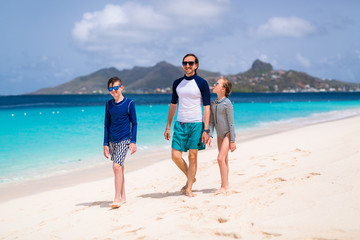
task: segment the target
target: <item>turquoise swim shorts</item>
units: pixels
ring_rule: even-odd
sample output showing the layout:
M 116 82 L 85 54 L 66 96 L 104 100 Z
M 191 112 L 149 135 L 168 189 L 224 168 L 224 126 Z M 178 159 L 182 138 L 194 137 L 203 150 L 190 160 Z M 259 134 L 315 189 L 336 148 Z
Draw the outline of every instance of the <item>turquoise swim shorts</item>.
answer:
M 203 133 L 204 126 L 203 122 L 189 123 L 184 123 L 176 121 L 174 125 L 174 132 L 172 142 L 172 148 L 183 152 L 187 152 L 190 149 L 196 149 L 201 150 L 205 149 L 205 145 L 201 142 L 202 133 Z

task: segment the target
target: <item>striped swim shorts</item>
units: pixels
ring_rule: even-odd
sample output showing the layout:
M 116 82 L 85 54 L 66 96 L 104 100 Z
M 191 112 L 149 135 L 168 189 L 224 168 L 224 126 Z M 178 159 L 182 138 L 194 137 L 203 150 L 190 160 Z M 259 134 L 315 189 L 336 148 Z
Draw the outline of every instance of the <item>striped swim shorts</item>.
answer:
M 119 141 L 121 142 L 115 143 L 109 142 L 109 151 L 111 156 L 111 160 L 115 163 L 117 163 L 123 166 L 125 158 L 126 155 L 129 148 L 130 140 L 131 139 L 126 139 L 128 140 Z

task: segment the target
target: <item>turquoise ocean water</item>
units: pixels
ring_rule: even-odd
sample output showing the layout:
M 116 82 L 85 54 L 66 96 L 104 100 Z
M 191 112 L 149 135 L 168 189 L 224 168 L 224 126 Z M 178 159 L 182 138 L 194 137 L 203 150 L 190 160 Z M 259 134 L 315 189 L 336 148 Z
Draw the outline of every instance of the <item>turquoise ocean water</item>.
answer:
M 14 96 L 0 97 L 0 184 L 49 175 L 62 172 L 66 172 L 72 169 L 90 166 L 107 161 L 103 156 L 103 130 L 105 102 L 111 98 L 105 95 L 92 95 L 90 96 Z M 244 94 L 234 93 L 230 97 L 234 104 L 235 122 L 238 136 L 249 129 L 293 123 L 306 124 L 343 118 L 360 114 L 360 93 L 265 94 Z M 163 134 L 167 119 L 170 95 L 126 95 L 135 100 L 138 123 L 138 154 L 170 148 L 170 142 L 165 140 Z

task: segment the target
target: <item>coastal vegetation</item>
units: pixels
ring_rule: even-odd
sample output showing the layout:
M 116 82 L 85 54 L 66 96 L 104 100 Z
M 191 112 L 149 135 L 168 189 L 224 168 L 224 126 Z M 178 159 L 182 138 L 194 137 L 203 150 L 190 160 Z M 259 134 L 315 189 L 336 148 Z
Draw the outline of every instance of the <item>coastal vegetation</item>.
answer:
M 95 72 L 85 76 L 78 77 L 66 83 L 54 87 L 41 89 L 29 94 L 103 94 L 107 93 L 106 84 L 108 79 L 113 76 L 119 76 L 126 87 L 126 92 L 137 93 L 170 93 L 173 81 L 183 75 L 182 67 L 173 65 L 164 61 L 162 61 L 151 67 L 142 67 L 136 66 L 130 69 L 119 70 L 113 67 L 101 69 Z M 306 73 L 293 70 L 274 70 L 271 64 L 256 59 L 249 70 L 236 74 L 223 76 L 233 81 L 233 92 L 318 92 L 337 91 L 341 92 L 354 91 L 360 91 L 360 84 L 347 82 L 331 79 L 321 79 L 310 75 Z M 206 79 L 211 87 L 221 75 L 221 73 L 208 71 L 199 69 L 199 75 Z

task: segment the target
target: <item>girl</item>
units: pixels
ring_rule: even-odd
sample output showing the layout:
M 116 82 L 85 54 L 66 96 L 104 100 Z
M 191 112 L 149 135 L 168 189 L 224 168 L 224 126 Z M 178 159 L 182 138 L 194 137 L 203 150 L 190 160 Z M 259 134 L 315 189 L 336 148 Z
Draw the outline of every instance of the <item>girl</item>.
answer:
M 211 148 L 211 143 L 215 126 L 217 134 L 217 143 L 219 152 L 217 158 L 218 163 L 220 171 L 221 179 L 221 185 L 220 189 L 215 194 L 225 193 L 229 188 L 228 175 L 229 175 L 228 154 L 229 148 L 232 153 L 236 148 L 235 137 L 234 122 L 233 107 L 231 102 L 228 98 L 231 92 L 232 88 L 231 82 L 227 79 L 221 78 L 214 84 L 213 89 L 213 93 L 217 93 L 217 99 L 211 102 L 210 129 L 209 140 L 208 144 Z

